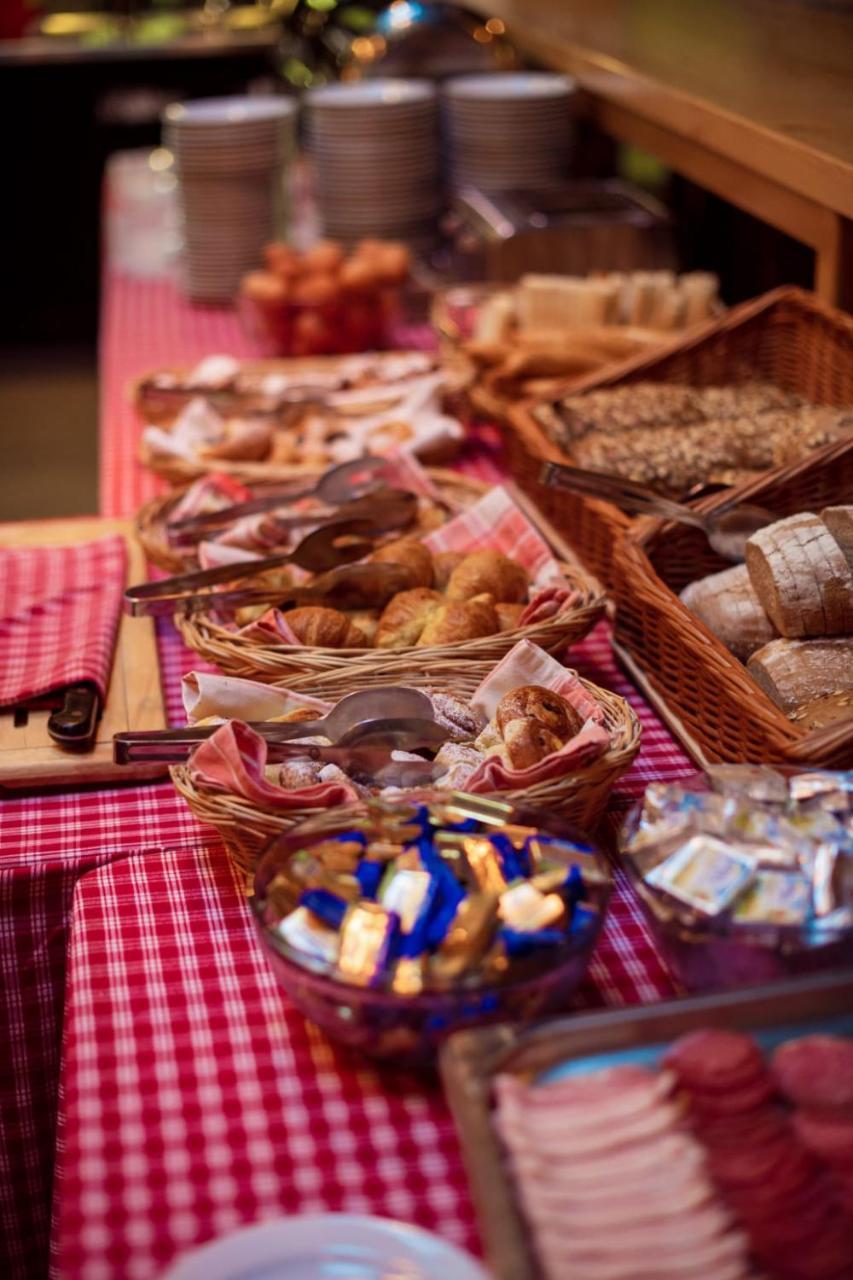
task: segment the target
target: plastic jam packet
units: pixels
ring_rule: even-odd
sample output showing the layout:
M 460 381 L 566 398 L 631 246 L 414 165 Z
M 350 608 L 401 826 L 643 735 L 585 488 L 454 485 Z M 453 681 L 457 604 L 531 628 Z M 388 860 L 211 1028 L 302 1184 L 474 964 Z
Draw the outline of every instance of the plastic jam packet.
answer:
M 811 908 L 811 895 L 809 883 L 803 876 L 795 872 L 777 871 L 759 871 L 752 882 L 736 903 L 732 913 L 733 921 L 737 924 L 802 925 L 809 916 Z
M 716 915 L 725 910 L 750 882 L 755 873 L 754 860 L 742 849 L 737 849 L 712 836 L 696 835 L 668 858 L 648 873 L 647 882 L 685 903 L 703 914 Z

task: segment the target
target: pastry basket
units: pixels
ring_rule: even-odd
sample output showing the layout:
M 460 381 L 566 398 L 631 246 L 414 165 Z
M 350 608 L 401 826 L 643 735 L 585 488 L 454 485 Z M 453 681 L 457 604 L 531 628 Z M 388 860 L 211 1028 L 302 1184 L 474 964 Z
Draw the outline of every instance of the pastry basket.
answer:
M 522 789 L 498 794 L 499 798 L 559 812 L 560 816 L 583 831 L 593 831 L 603 815 L 610 794 L 617 781 L 630 767 L 640 747 L 641 726 L 633 710 L 623 698 L 582 678 L 579 682 L 604 710 L 603 723 L 611 733 L 610 746 L 602 755 L 568 775 Z M 271 811 L 227 792 L 197 788 L 187 765 L 178 765 L 170 769 L 174 785 L 198 820 L 213 826 L 217 829 L 235 866 L 243 873 L 249 874 L 260 851 L 271 837 L 314 815 L 318 810 Z M 480 682 L 480 677 L 470 671 L 453 679 L 449 686 L 458 698 L 471 698 Z M 303 691 L 319 696 L 322 687 L 312 680 L 304 685 Z M 345 680 L 333 696 L 337 698 L 350 689 Z M 290 682 L 288 688 L 299 692 L 298 682 Z M 415 684 L 414 673 L 410 674 L 405 683 Z
M 605 614 L 606 598 L 600 584 L 578 564 L 561 563 L 561 571 L 577 598 L 553 617 L 526 626 L 446 645 L 387 649 L 341 649 L 270 643 L 263 639 L 236 634 L 207 614 L 199 613 L 189 617 L 176 616 L 175 623 L 185 643 L 225 674 L 296 687 L 293 681 L 301 677 L 310 682 L 310 692 L 318 697 L 333 698 L 349 692 L 396 683 L 458 692 L 462 678 L 475 677 L 477 684 L 520 640 L 529 640 L 552 654 L 559 654 L 584 637 Z
M 756 379 L 768 381 L 798 393 L 815 404 L 853 405 L 853 318 L 818 301 L 814 295 L 786 286 L 743 304 L 691 331 L 690 335 L 565 386 L 573 393 L 641 381 L 679 382 L 694 385 L 736 384 Z M 620 562 L 616 552 L 632 520 L 608 503 L 551 490 L 539 482 L 542 462 L 572 460 L 549 439 L 533 413 L 539 399 L 517 402 L 499 419 L 509 468 L 515 480 L 574 547 L 582 560 L 618 598 L 634 589 L 631 580 L 619 581 Z
M 744 667 L 680 600 L 677 593 L 690 581 L 729 567 L 709 546 L 703 534 L 691 527 L 646 518 L 621 542 L 619 569 L 630 590 L 621 595 L 616 622 L 616 644 L 625 654 L 630 669 L 671 728 L 700 762 L 757 762 L 840 768 L 853 766 L 853 717 L 809 734 L 795 724 L 763 692 Z M 808 458 L 736 488 L 739 499 L 765 507 L 781 516 L 851 501 L 853 490 L 853 441 L 852 437 L 817 451 Z M 731 497 L 732 491 L 703 500 L 699 508 L 710 512 Z

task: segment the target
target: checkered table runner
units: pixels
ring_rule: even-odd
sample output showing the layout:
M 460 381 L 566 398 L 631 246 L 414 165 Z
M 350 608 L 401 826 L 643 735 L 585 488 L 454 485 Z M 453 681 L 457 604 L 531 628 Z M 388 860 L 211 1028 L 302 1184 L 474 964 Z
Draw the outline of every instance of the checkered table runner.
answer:
M 442 1228 L 461 1243 L 473 1243 L 470 1215 L 447 1117 L 437 1098 L 408 1081 L 404 1113 L 410 1145 L 390 1146 L 383 1175 L 358 1162 L 359 1176 L 398 1186 L 395 1200 L 375 1188 L 360 1202 L 348 1182 L 364 1128 L 386 1134 L 399 1106 L 395 1082 L 382 1082 L 364 1064 L 332 1052 L 280 999 L 245 933 L 245 918 L 223 859 L 214 859 L 215 834 L 198 826 L 168 784 L 0 800 L 0 1044 L 10 1049 L 0 1055 L 0 1276 L 23 1280 L 43 1274 L 46 1259 L 66 954 L 71 968 L 66 1029 L 54 1271 L 64 1277 L 147 1276 L 184 1245 L 261 1213 L 363 1204 Z M 221 1114 L 222 1080 L 234 1082 L 228 1108 L 237 1107 L 255 1072 L 287 1060 L 286 1095 L 326 1119 L 321 1154 L 285 1127 L 276 1130 L 273 1179 L 264 1182 L 268 1150 L 256 1174 L 249 1172 L 261 1139 L 250 1131 L 227 1178 L 204 1189 L 185 1182 L 188 1207 L 166 1225 L 151 1216 L 152 1188 L 181 1183 L 180 1156 L 166 1154 L 163 1124 L 176 1100 L 155 1069 L 153 1026 L 142 1008 L 171 1026 L 221 1028 L 231 1064 L 213 1083 L 196 1076 L 210 1058 L 191 1065 L 180 1107 Z M 131 515 L 160 485 L 134 461 L 139 427 L 125 391 L 144 369 L 217 351 L 252 354 L 232 312 L 190 308 L 167 280 L 143 280 L 107 273 L 102 318 L 102 514 Z M 604 946 L 598 950 L 583 997 L 590 1003 L 651 1000 L 669 992 L 668 980 L 630 900 L 617 896 Z M 691 768 L 687 759 L 614 665 L 605 625 L 570 654 L 582 675 L 629 697 L 644 725 L 643 751 L 619 788 L 619 800 L 638 794 L 650 780 L 681 776 Z M 168 1010 L 150 984 L 182 954 L 169 931 L 183 923 L 172 895 L 176 875 L 202 904 L 209 935 L 216 938 L 214 961 L 194 983 L 182 976 Z M 111 1096 L 132 1094 L 123 1081 L 139 1070 L 157 1101 L 141 1157 L 136 1145 L 141 1118 L 133 1115 L 128 1148 L 124 1117 L 105 1114 Z M 164 623 L 159 638 L 164 687 L 173 723 L 181 723 L 179 675 L 202 664 Z M 107 983 L 103 948 L 119 898 L 130 928 L 142 928 L 146 946 L 123 953 Z M 498 477 L 494 434 L 483 428 L 463 468 L 489 481 Z M 79 1161 L 87 1142 L 107 1145 L 110 1162 Z M 92 1095 L 94 1060 L 104 1085 Z M 404 1187 L 412 1159 L 419 1179 Z M 143 1189 L 130 1175 L 144 1167 Z M 236 1177 L 238 1197 L 227 1207 Z

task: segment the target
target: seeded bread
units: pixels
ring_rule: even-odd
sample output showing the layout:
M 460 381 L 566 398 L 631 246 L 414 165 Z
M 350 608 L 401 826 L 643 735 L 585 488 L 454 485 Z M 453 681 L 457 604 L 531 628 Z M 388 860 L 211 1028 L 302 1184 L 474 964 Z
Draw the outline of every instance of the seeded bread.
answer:
M 812 731 L 853 717 L 853 690 L 833 692 L 807 702 L 789 714 L 789 719 L 806 732 Z
M 753 654 L 747 664 L 748 671 L 770 698 L 787 713 L 832 695 L 853 695 L 853 637 L 841 637 L 804 640 L 776 639 Z
M 853 570 L 853 505 L 826 507 L 821 513 L 821 518 L 847 559 L 848 564 Z
M 840 547 L 821 520 L 813 513 L 801 513 L 776 522 L 760 530 L 749 539 L 746 548 L 746 563 L 753 587 L 765 611 L 781 635 L 790 638 L 853 633 L 853 573 Z
M 752 653 L 776 637 L 777 633 L 765 612 L 753 588 L 745 565 L 737 565 L 688 585 L 681 593 L 681 600 L 740 661 L 746 662 Z

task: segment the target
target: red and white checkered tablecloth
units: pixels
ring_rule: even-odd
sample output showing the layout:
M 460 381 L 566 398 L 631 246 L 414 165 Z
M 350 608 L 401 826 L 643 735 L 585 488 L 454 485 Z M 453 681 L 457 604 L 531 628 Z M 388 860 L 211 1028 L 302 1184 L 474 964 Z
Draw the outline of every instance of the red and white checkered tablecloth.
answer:
M 321 1207 L 369 1208 L 433 1225 L 461 1243 L 473 1243 L 470 1213 L 448 1115 L 430 1085 L 378 1075 L 363 1063 L 331 1050 L 279 997 L 247 930 L 245 912 L 212 833 L 197 826 L 168 784 L 5 800 L 0 806 L 0 1041 L 10 1052 L 0 1055 L 0 1275 L 14 1280 L 43 1275 L 47 1250 L 63 988 L 68 969 L 52 1266 L 60 1277 L 147 1277 L 183 1246 L 256 1216 Z M 125 393 L 133 378 L 154 365 L 192 361 L 215 350 L 252 354 L 232 312 L 189 307 L 168 280 L 138 279 L 107 273 L 102 314 L 101 508 L 104 515 L 130 514 L 160 486 L 135 463 L 138 425 Z M 629 898 L 617 895 L 604 945 L 598 950 L 583 997 L 589 1004 L 653 1000 L 670 992 L 669 980 Z M 629 697 L 644 724 L 644 750 L 619 789 L 620 797 L 635 795 L 652 779 L 677 777 L 690 770 L 690 763 L 614 665 L 604 625 L 570 655 L 582 674 Z M 180 722 L 179 675 L 199 664 L 166 623 L 160 627 L 161 664 L 170 714 Z M 485 479 L 497 478 L 493 441 L 486 429 L 462 464 Z M 260 1095 L 277 1101 L 274 1121 L 261 1120 Z M 117 933 L 132 946 L 113 946 Z
M 149 1280 L 182 1250 L 250 1222 L 287 1213 L 330 1211 L 380 1214 L 418 1223 L 471 1250 L 478 1248 L 472 1208 L 451 1118 L 435 1081 L 373 1067 L 357 1055 L 337 1049 L 287 1004 L 256 940 L 245 899 L 227 861 L 215 850 L 169 850 L 131 856 L 88 873 L 77 883 L 71 921 L 51 1274 L 64 1280 Z M 577 1004 L 582 1007 L 657 999 L 673 993 L 634 906 L 620 894 Z

